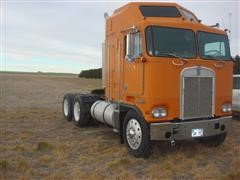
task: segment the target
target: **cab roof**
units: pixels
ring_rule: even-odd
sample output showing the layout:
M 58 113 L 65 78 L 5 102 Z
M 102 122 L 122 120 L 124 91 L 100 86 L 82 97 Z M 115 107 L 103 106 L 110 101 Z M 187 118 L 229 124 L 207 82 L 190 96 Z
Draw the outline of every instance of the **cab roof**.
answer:
M 159 2 L 131 2 L 129 3 L 128 3 L 125 5 L 119 8 L 114 11 L 114 14 L 120 13 L 122 11 L 126 10 L 129 6 L 133 7 L 137 9 L 140 7 L 138 6 L 169 6 L 176 7 L 180 6 L 176 3 Z
M 123 29 L 139 23 L 145 20 L 149 22 L 151 21 L 154 22 L 161 20 L 161 22 L 166 22 L 166 23 L 170 22 L 175 23 L 175 25 L 179 24 L 180 28 L 182 24 L 189 24 L 189 28 L 191 29 L 192 27 L 191 25 L 200 30 L 216 33 L 222 34 L 226 34 L 226 32 L 220 29 L 219 29 L 205 25 L 199 22 L 198 21 L 198 19 L 194 13 L 190 11 L 176 3 L 162 2 L 131 2 L 115 10 L 112 16 L 109 17 L 107 21 L 112 21 L 111 22 L 111 28 L 109 28 L 116 31 L 119 29 Z M 162 15 L 151 16 L 151 10 L 149 10 L 147 15 L 148 15 L 150 11 L 150 16 L 144 16 L 143 12 L 141 11 L 140 7 L 161 7 L 174 8 L 179 12 L 179 16 L 160 16 Z M 183 13 L 183 9 L 184 10 L 188 12 L 193 15 L 193 16 L 197 21 L 187 20 L 187 19 Z M 109 22 L 107 23 L 109 26 Z

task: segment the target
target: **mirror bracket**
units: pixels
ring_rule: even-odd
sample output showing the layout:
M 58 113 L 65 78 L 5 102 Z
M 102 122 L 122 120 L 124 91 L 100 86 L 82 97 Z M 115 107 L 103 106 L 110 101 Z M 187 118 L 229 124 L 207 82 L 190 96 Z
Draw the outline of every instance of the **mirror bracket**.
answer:
M 123 30 L 121 30 L 121 33 L 129 34 L 133 34 L 139 32 L 138 28 L 134 25 L 133 26 Z
M 133 62 L 135 59 L 133 55 L 129 55 L 128 53 L 125 57 L 125 59 L 129 62 Z

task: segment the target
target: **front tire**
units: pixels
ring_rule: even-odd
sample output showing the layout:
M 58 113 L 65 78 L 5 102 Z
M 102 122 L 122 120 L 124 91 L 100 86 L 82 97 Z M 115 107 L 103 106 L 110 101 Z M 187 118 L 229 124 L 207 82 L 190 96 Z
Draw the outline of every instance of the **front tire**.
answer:
M 148 157 L 150 153 L 150 138 L 149 127 L 147 123 L 144 118 L 135 111 L 134 110 L 130 110 L 126 115 L 124 121 L 123 127 L 123 131 L 124 141 L 128 149 L 130 154 L 134 155 L 136 157 Z

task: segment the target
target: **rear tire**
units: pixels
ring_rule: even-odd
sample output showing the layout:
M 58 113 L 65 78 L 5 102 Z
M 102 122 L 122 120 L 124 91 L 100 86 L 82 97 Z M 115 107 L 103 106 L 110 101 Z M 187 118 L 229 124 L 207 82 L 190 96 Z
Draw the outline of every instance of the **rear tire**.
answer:
M 62 105 L 62 109 L 63 115 L 66 120 L 71 121 L 73 116 L 72 112 L 74 111 L 72 111 L 73 107 L 73 102 L 75 94 L 65 94 L 63 100 Z
M 205 137 L 197 139 L 198 143 L 199 141 L 200 143 L 210 147 L 216 147 L 220 145 L 225 141 L 226 135 L 227 133 L 226 132 L 218 135 L 207 137 Z
M 88 125 L 92 122 L 92 123 L 94 122 L 93 118 L 92 118 L 90 113 L 90 109 L 93 103 L 99 99 L 99 97 L 94 95 L 89 94 L 80 94 L 75 96 L 73 106 L 73 112 L 72 110 L 73 115 L 73 119 L 75 124 L 80 127 L 84 127 Z
M 130 110 L 126 115 L 124 120 L 123 129 L 123 133 L 124 141 L 128 149 L 130 154 L 134 155 L 136 157 L 148 157 L 150 153 L 150 138 L 149 127 L 147 123 L 144 118 L 135 111 L 134 110 Z
M 76 97 L 75 95 L 73 106 L 73 118 L 74 122 L 77 126 L 82 127 L 86 126 L 87 122 L 86 121 L 86 117 L 84 117 L 84 105 L 82 100 L 82 96 L 78 95 Z

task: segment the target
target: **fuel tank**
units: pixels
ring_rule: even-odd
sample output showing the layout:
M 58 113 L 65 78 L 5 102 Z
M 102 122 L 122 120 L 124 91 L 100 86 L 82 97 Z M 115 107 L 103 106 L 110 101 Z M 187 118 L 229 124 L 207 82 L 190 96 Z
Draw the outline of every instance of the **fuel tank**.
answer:
M 108 102 L 101 100 L 97 100 L 91 107 L 91 116 L 98 121 L 102 123 L 106 124 L 110 126 L 113 126 L 113 122 L 114 108 L 115 110 L 114 104 L 112 104 L 109 102 Z

